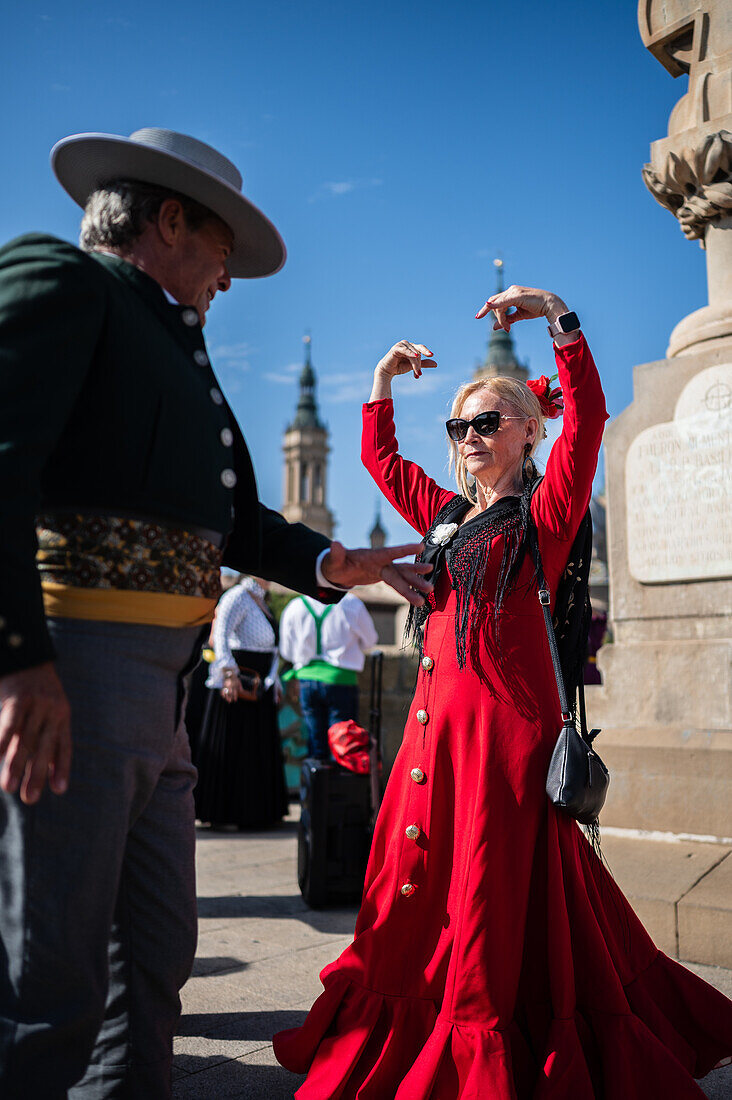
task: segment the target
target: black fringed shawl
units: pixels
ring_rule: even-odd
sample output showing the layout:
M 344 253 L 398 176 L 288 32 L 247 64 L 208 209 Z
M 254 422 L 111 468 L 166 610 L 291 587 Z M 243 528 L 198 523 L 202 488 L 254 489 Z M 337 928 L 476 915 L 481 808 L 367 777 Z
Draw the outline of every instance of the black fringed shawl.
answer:
M 461 524 L 461 519 L 472 506 L 472 502 L 462 496 L 455 496 L 441 509 L 425 536 L 424 548 L 416 559 L 433 565 L 429 579 L 435 586 L 446 562 L 456 595 L 455 636 L 458 666 L 464 668 L 468 655 L 473 669 L 483 683 L 490 684 L 480 657 L 480 643 L 488 628 L 486 606 L 493 595 L 493 614 L 496 644 L 500 644 L 500 613 L 506 596 L 513 588 L 526 553 L 532 484 L 527 484 L 522 495 L 503 498 L 478 515 Z M 421 607 L 410 609 L 404 637 L 414 640 L 422 654 L 424 628 L 435 603 L 434 591 Z M 495 595 L 484 591 L 484 579 L 493 541 L 497 536 L 503 536 L 503 551 L 498 573 Z M 435 540 L 435 530 L 450 524 L 460 524 L 445 544 Z
M 494 537 L 504 536 L 502 556 L 498 572 L 493 610 L 495 642 L 500 652 L 500 614 L 506 595 L 513 589 L 529 545 L 529 538 L 538 536 L 530 511 L 531 499 L 542 479 L 538 477 L 525 485 L 522 495 L 504 498 L 474 518 L 460 525 L 445 545 L 433 540 L 435 529 L 448 524 L 458 524 L 473 503 L 462 496 L 455 496 L 441 509 L 425 536 L 424 548 L 416 560 L 434 565 L 429 579 L 435 586 L 446 562 L 456 595 L 455 638 L 459 668 L 464 668 L 468 655 L 473 670 L 482 682 L 491 686 L 479 655 L 481 638 L 487 642 L 488 617 L 486 611 L 492 595 L 483 590 L 486 568 Z M 588 508 L 573 543 L 566 566 L 555 593 L 554 624 L 567 693 L 575 714 L 577 693 L 581 691 L 591 615 L 588 587 L 592 544 L 592 522 Z M 410 609 L 405 634 L 417 644 L 421 657 L 424 629 L 428 618 L 435 605 L 434 591 L 422 607 Z M 584 699 L 580 697 L 580 718 L 585 728 Z

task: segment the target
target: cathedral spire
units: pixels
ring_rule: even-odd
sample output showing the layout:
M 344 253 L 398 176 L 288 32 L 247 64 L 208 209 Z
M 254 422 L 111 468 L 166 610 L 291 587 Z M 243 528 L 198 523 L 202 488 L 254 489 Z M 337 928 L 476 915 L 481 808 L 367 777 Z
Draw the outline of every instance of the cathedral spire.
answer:
M 295 417 L 292 426 L 294 428 L 324 428 L 319 418 L 315 393 L 316 387 L 316 378 L 311 359 L 311 346 L 312 340 L 310 334 L 306 333 L 303 338 L 304 350 L 304 365 L 299 378 L 299 398 Z
M 386 545 L 387 533 L 381 522 L 381 502 L 377 498 L 375 523 L 369 533 L 370 545 L 372 549 L 381 549 Z
M 327 505 L 328 456 L 330 451 L 328 429 L 320 418 L 316 400 L 316 378 L 311 359 L 311 336 L 307 333 L 303 338 L 304 350 L 304 363 L 299 380 L 299 397 L 294 419 L 285 432 L 283 443 L 284 463 L 284 500 L 282 511 L 288 522 L 303 522 L 332 539 L 334 518 Z
M 474 375 L 476 379 L 499 376 L 511 377 L 523 382 L 528 378 L 528 368 L 519 361 L 516 354 L 513 337 L 510 332 L 501 329 L 495 330 L 491 329 L 487 349 L 486 358 L 483 364 L 477 368 Z M 502 259 L 496 258 L 493 262 L 496 269 L 496 294 L 504 290 L 504 264 Z

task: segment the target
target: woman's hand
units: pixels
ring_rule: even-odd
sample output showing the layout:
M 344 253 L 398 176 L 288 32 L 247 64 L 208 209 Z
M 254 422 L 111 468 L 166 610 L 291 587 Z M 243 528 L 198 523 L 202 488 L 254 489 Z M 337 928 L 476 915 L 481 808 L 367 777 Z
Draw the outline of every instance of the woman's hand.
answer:
M 372 401 L 391 397 L 391 380 L 396 376 L 412 372 L 416 380 L 420 377 L 423 368 L 435 368 L 437 364 L 431 357 L 433 353 L 424 345 L 402 340 L 391 348 L 376 366 L 374 374 L 374 382 L 370 399 Z
M 241 684 L 238 673 L 227 669 L 224 673 L 224 685 L 220 692 L 222 699 L 228 703 L 234 703 L 239 699 L 240 695 Z
M 507 289 L 489 298 L 476 314 L 477 319 L 483 318 L 492 310 L 495 318 L 493 330 L 504 329 L 507 333 L 513 324 L 520 320 L 544 317 L 551 323 L 563 314 L 569 312 L 567 305 L 555 293 L 535 288 L 530 288 L 513 285 Z M 571 342 L 577 338 L 575 334 L 560 334 L 556 339 L 557 344 Z M 515 312 L 509 313 L 510 308 Z

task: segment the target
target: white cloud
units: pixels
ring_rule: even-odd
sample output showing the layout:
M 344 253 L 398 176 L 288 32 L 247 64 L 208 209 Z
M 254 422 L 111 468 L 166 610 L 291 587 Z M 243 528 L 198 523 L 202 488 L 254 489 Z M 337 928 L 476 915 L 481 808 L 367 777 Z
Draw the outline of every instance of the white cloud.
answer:
M 321 184 L 308 201 L 313 202 L 323 199 L 340 197 L 356 190 L 381 186 L 383 181 L 377 178 L 355 179 L 339 181 L 329 181 Z
M 336 404 L 350 402 L 356 402 L 361 403 L 367 400 L 370 392 L 373 372 L 368 370 L 356 370 L 349 372 L 341 372 L 323 376 L 321 382 L 323 401 Z
M 359 369 L 348 372 L 338 372 L 321 376 L 319 381 L 323 401 L 338 404 L 348 402 L 363 402 L 368 400 L 373 380 L 373 371 L 369 369 Z M 409 397 L 431 395 L 443 388 L 445 384 L 445 377 L 440 378 L 436 373 L 426 369 L 418 381 L 411 388 L 412 376 L 403 376 L 396 380 L 394 386 L 408 389 Z
M 221 372 L 244 372 L 250 369 L 249 358 L 253 349 L 247 342 L 216 346 L 212 351 L 212 360 L 217 369 Z
M 299 374 L 302 370 L 302 363 L 298 362 L 293 362 L 274 372 L 264 372 L 263 377 L 267 380 L 276 384 L 281 384 L 290 385 L 295 383 Z

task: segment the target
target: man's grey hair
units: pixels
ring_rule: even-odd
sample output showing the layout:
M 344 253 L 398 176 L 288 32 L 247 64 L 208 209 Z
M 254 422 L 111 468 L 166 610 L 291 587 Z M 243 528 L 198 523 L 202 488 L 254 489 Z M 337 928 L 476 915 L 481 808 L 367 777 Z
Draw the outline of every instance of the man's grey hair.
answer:
M 79 243 L 81 248 L 87 252 L 102 248 L 124 251 L 130 248 L 141 235 L 148 224 L 156 219 L 163 202 L 167 199 L 175 199 L 181 203 L 186 224 L 190 230 L 195 231 L 210 219 L 215 219 L 216 215 L 205 206 L 170 189 L 137 181 L 123 180 L 108 181 L 88 197 L 82 221 Z

